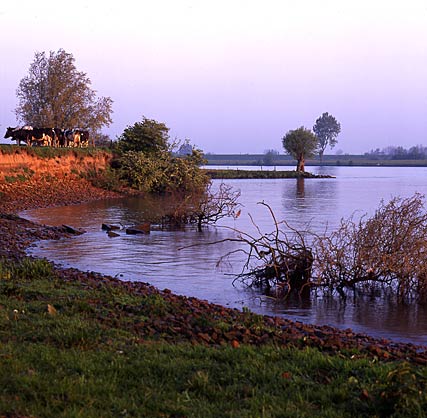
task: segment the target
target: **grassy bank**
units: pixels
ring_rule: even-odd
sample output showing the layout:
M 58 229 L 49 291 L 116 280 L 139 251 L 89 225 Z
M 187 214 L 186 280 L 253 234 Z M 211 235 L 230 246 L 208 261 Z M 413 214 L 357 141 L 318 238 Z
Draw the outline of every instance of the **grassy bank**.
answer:
M 316 175 L 309 172 L 285 171 L 267 170 L 263 170 L 219 169 L 205 169 L 205 171 L 210 178 L 215 179 L 280 179 L 303 178 L 332 178 L 332 176 L 322 175 Z
M 37 146 L 33 147 L 11 145 L 7 144 L 0 144 L 0 153 L 5 155 L 16 154 L 25 154 L 41 158 L 47 158 L 45 159 L 67 156 L 71 154 L 83 158 L 89 156 L 94 156 L 107 154 L 110 155 L 112 154 L 111 150 L 105 147 L 72 148 L 41 147 Z
M 301 334 L 290 344 L 276 344 L 275 333 L 281 332 L 263 317 L 247 312 L 242 313 L 214 306 L 209 309 L 201 302 L 160 292 L 148 286 L 122 285 L 93 274 L 84 274 L 73 270 L 62 276 L 47 262 L 24 259 L 18 262 L 4 261 L 0 263 L 0 415 L 11 417 L 33 416 L 38 417 L 144 417 L 290 417 L 401 416 L 422 417 L 427 409 L 427 367 L 403 361 L 382 362 L 390 356 L 368 355 L 366 351 L 343 347 L 327 353 L 309 344 L 313 336 Z

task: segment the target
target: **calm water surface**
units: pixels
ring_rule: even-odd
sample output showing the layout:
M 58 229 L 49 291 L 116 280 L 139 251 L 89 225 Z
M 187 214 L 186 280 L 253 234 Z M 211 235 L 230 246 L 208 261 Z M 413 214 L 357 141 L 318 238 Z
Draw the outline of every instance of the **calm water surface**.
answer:
M 417 192 L 427 195 L 427 168 L 349 167 L 308 167 L 310 172 L 335 175 L 335 179 L 228 180 L 224 181 L 241 191 L 242 215 L 236 220 L 221 221 L 218 228 L 212 227 L 200 233 L 193 229 L 182 231 L 153 231 L 148 235 L 126 235 L 123 231 L 117 238 L 110 238 L 101 229 L 101 223 L 116 223 L 125 226 L 137 225 L 150 217 L 150 213 L 157 210 L 157 203 L 146 199 L 117 199 L 65 207 L 24 212 L 25 217 L 50 225 L 67 224 L 85 229 L 87 233 L 71 239 L 56 241 L 44 241 L 29 250 L 31 254 L 49 259 L 66 266 L 118 276 L 123 279 L 148 282 L 161 289 L 167 288 L 178 294 L 193 296 L 230 307 L 247 307 L 257 313 L 282 316 L 303 322 L 347 328 L 375 336 L 427 345 L 427 307 L 414 304 L 403 306 L 396 305 L 392 299 L 375 295 L 360 297 L 344 302 L 338 298 L 314 297 L 308 300 L 293 300 L 277 303 L 253 291 L 232 286 L 232 274 L 240 272 L 243 259 L 239 254 L 234 255 L 231 264 L 216 265 L 221 256 L 235 249 L 235 244 L 229 242 L 213 245 L 208 244 L 234 235 L 228 227 L 256 234 L 255 228 L 250 220 L 249 213 L 262 232 L 273 231 L 273 224 L 266 208 L 256 203 L 263 200 L 270 205 L 279 220 L 284 219 L 293 226 L 318 231 L 331 230 L 338 224 L 341 218 L 373 213 L 382 199 L 386 201 L 396 196 L 408 197 Z

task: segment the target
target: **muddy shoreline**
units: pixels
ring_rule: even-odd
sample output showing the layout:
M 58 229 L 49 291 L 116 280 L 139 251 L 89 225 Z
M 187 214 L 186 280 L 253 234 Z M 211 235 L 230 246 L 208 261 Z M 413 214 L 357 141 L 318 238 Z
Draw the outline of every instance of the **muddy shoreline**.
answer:
M 307 346 L 316 347 L 327 353 L 338 353 L 350 357 L 370 357 L 381 361 L 405 360 L 420 364 L 427 364 L 427 347 L 372 338 L 363 334 L 356 334 L 349 329 L 341 330 L 326 326 L 315 326 L 274 317 L 264 316 L 256 320 L 264 327 L 248 326 L 248 313 L 212 304 L 198 299 L 175 295 L 168 291 L 161 291 L 145 283 L 124 282 L 112 277 L 93 272 L 87 272 L 55 266 L 56 273 L 63 281 L 78 281 L 96 289 L 100 282 L 113 287 L 119 286 L 134 294 L 158 294 L 176 307 L 173 317 L 158 318 L 154 317 L 145 326 L 134 330 L 142 342 L 146 337 L 163 339 L 172 343 L 187 341 L 197 344 L 219 345 L 230 344 L 237 346 L 244 343 L 258 345 L 264 344 L 291 345 L 303 348 Z M 45 181 L 35 180 L 10 184 L 0 183 L 0 258 L 17 261 L 26 256 L 25 250 L 35 241 L 46 239 L 57 239 L 69 236 L 64 228 L 38 224 L 20 217 L 16 214 L 24 210 L 55 206 L 61 206 L 81 203 L 86 201 L 122 196 L 119 194 L 95 188 L 82 178 L 71 178 Z M 229 331 L 223 332 L 199 321 L 198 325 L 194 325 L 194 318 L 210 318 L 227 322 L 232 325 Z

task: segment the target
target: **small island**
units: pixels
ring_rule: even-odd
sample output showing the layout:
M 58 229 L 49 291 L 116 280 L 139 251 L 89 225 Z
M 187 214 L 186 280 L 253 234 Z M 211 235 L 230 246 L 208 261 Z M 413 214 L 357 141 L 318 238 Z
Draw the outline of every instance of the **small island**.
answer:
M 308 172 L 277 170 L 244 170 L 237 168 L 235 169 L 205 169 L 206 174 L 212 179 L 293 179 L 316 178 L 335 178 L 333 175 L 319 175 Z

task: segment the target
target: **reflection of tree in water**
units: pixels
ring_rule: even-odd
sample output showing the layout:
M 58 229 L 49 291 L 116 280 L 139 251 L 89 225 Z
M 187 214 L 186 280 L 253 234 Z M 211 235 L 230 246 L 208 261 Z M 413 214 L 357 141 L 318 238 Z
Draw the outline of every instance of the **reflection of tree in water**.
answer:
M 305 196 L 305 178 L 301 177 L 299 178 L 297 178 L 296 197 L 299 198 L 304 198 Z
M 283 216 L 293 227 L 304 226 L 312 223 L 320 216 L 323 220 L 323 224 L 318 226 L 325 226 L 326 222 L 336 224 L 341 217 L 337 212 L 337 206 L 338 195 L 337 182 L 332 179 L 313 179 L 297 178 L 299 179 L 283 181 L 282 198 Z M 318 232 L 316 227 L 314 232 Z

